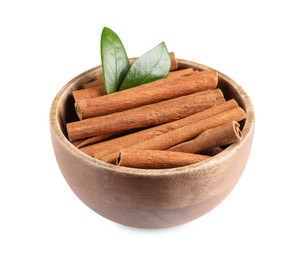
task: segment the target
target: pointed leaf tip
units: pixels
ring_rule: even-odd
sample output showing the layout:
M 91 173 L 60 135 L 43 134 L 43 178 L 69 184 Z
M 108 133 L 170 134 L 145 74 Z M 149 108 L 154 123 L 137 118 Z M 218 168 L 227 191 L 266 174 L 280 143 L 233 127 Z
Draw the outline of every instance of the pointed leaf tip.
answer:
M 130 66 L 126 51 L 124 47 L 122 42 L 117 34 L 108 27 L 104 27 L 102 31 L 100 45 L 102 66 L 104 81 L 106 88 L 107 94 L 109 94 L 118 91 Z

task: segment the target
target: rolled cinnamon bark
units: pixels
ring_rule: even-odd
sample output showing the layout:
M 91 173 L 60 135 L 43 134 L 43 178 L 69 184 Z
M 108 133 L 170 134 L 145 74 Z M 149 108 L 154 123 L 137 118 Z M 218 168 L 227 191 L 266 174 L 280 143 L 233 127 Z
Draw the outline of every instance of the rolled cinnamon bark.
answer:
M 104 85 L 98 85 L 92 87 L 81 89 L 73 91 L 72 94 L 74 98 L 75 103 L 79 102 L 79 100 L 87 99 L 101 96 L 106 95 L 106 91 Z
M 122 166 L 135 168 L 152 169 L 162 169 L 179 167 L 197 163 L 207 159 L 211 157 L 204 155 L 169 151 L 147 150 L 141 150 L 123 149 L 119 154 L 117 161 L 117 166 Z
M 243 120 L 246 116 L 245 112 L 242 108 L 238 107 L 215 115 L 185 126 L 181 127 L 146 140 L 126 147 L 130 149 L 141 150 L 165 150 L 180 143 L 194 138 L 202 132 L 208 129 L 212 128 L 234 121 L 238 121 Z M 111 163 L 116 161 L 117 153 L 108 154 L 100 158 L 99 153 L 92 154 L 96 158 Z
M 89 138 L 86 138 L 86 139 L 73 142 L 72 142 L 77 148 L 81 148 L 86 146 L 89 145 L 97 143 L 97 142 L 105 140 L 115 135 L 112 133 L 109 134 L 106 134 L 94 136 Z
M 69 138 L 70 141 L 78 140 L 83 138 L 112 133 L 116 133 L 128 130 L 151 126 L 158 125 L 173 121 L 190 115 L 199 112 L 216 105 L 219 96 L 223 95 L 219 89 L 209 90 L 196 93 L 148 105 L 104 116 L 95 117 L 66 124 Z
M 101 159 L 103 157 L 107 155 L 118 151 L 126 147 L 134 144 L 151 138 L 156 136 L 178 128 L 218 114 L 225 111 L 238 107 L 237 102 L 233 99 L 228 101 L 207 109 L 203 111 L 178 120 L 161 125 L 153 127 L 130 134 L 107 141 L 87 146 L 80 149 L 80 150 L 89 155 L 97 154 L 97 157 Z
M 134 145 L 130 146 L 130 148 L 135 149 L 141 149 L 162 150 L 167 149 L 175 145 L 188 140 L 196 137 L 197 135 L 206 130 L 212 128 L 222 125 L 228 122 L 234 120 L 231 118 L 239 118 L 238 122 L 239 121 L 245 118 L 245 113 L 243 109 L 239 107 L 219 114 L 215 116 L 197 122 L 174 130 Z
M 80 148 L 85 146 L 100 142 L 101 141 L 103 141 L 109 138 L 109 137 L 116 136 L 116 133 L 110 133 L 108 134 L 104 134 L 91 137 L 85 139 L 77 143 L 76 147 Z M 223 96 L 217 96 L 216 102 L 216 106 L 217 105 L 221 104 L 225 102 L 225 100 Z M 123 132 L 122 135 L 127 134 Z M 118 132 L 117 135 L 119 134 L 120 135 Z
M 242 135 L 239 123 L 235 121 L 230 122 L 217 127 L 209 129 L 203 132 L 195 138 L 191 140 L 181 143 L 168 149 L 168 150 L 173 151 L 188 153 L 196 153 L 210 149 L 216 147 L 230 144 L 238 142 L 242 139 Z
M 173 52 L 168 53 L 170 54 L 171 64 L 170 71 L 172 71 L 178 69 L 178 64 L 177 60 L 175 56 L 175 53 Z
M 216 88 L 218 81 L 218 75 L 216 71 L 210 70 L 212 71 L 202 71 L 188 76 L 177 78 L 167 78 L 144 84 L 136 87 L 113 93 L 109 95 L 80 100 L 75 105 L 76 111 L 80 119 L 84 119 L 99 116 L 106 115 L 142 106 L 143 105 L 151 104 L 178 97 L 210 89 Z
M 170 71 L 167 77 L 167 78 L 172 79 L 177 77 L 188 76 L 193 74 L 197 72 L 198 71 L 195 71 L 191 68 L 187 68 L 185 69 L 173 71 Z M 161 84 L 159 79 L 158 80 L 152 82 L 158 82 L 156 83 Z
M 75 102 L 76 103 L 83 99 L 99 97 L 100 96 L 106 95 L 106 89 L 104 85 L 103 80 L 97 79 L 97 80 L 84 84 L 83 88 L 72 92 Z M 179 70 L 175 71 L 171 71 L 166 78 L 170 79 L 178 77 L 187 76 L 196 73 L 192 68 L 188 68 L 186 69 Z

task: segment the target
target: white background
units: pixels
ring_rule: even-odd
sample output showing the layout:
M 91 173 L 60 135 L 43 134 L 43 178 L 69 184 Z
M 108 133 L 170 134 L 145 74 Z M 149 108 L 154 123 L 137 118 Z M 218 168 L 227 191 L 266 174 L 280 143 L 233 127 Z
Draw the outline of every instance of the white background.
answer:
M 0 259 L 276 259 L 301 259 L 301 233 L 300 122 L 300 68 L 301 52 L 300 27 L 301 21 L 299 1 L 288 0 L 282 1 L 191 1 L 112 1 L 49 1 L 0 1 L 0 87 L 0 131 L 1 135 L 0 148 Z M 247 91 L 253 102 L 256 114 L 256 131 L 252 150 L 247 166 L 241 179 L 231 194 L 216 208 L 204 216 L 192 222 L 175 228 L 152 230 L 125 227 L 101 217 L 88 208 L 73 194 L 60 173 L 53 154 L 49 130 L 49 110 L 53 99 L 62 86 L 81 72 L 100 64 L 99 43 L 101 31 L 104 26 L 110 27 L 121 37 L 129 57 L 139 56 L 164 40 L 170 51 L 174 51 L 177 57 L 202 63 L 221 71 L 235 80 Z

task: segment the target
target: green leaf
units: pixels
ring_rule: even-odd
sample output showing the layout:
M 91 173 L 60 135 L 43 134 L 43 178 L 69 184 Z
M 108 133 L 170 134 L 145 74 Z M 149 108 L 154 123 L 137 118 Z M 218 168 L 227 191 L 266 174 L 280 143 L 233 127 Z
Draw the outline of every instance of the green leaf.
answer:
M 142 56 L 137 59 L 131 66 L 122 83 L 120 90 L 124 90 L 136 86 L 153 81 L 164 78 L 167 76 L 170 70 L 171 62 L 169 53 L 166 46 L 164 42 L 162 42 L 150 51 L 146 53 Z
M 124 47 L 120 39 L 117 34 L 110 29 L 104 26 L 101 36 L 101 41 L 100 45 L 101 51 L 101 56 L 103 75 L 107 93 L 108 94 L 118 91 L 120 86 L 123 81 L 126 74 L 130 67 L 130 64 Z

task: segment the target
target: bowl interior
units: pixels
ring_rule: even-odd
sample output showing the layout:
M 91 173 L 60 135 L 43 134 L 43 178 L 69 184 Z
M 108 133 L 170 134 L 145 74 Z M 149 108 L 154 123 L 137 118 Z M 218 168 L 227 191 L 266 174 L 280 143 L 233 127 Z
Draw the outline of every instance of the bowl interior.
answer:
M 101 67 L 99 66 L 89 70 L 78 76 L 70 82 L 70 86 L 66 91 L 64 96 L 61 100 L 61 102 L 58 109 L 59 113 L 59 122 L 60 128 L 66 138 L 67 138 L 66 124 L 75 121 L 79 120 L 74 107 L 74 100 L 72 95 L 72 91 L 80 89 L 83 84 L 90 82 L 96 79 L 97 75 L 101 73 Z M 220 72 L 219 73 L 218 87 L 222 90 L 226 100 L 232 99 L 232 98 L 236 100 L 240 107 L 244 109 L 248 116 L 249 108 L 250 104 L 244 100 L 244 94 L 242 97 L 241 89 L 238 89 L 235 87 L 236 83 L 225 75 Z M 179 69 L 192 68 L 196 70 L 203 70 L 212 69 L 206 66 L 183 60 L 179 60 Z M 241 120 L 240 124 L 243 131 L 246 120 Z
M 124 167 L 119 167 L 115 165 L 100 161 L 82 152 L 70 143 L 67 138 L 66 124 L 78 120 L 78 118 L 74 106 L 74 100 L 71 92 L 81 88 L 83 84 L 93 81 L 102 73 L 101 66 L 97 66 L 80 74 L 65 85 L 58 94 L 52 107 L 52 111 L 55 110 L 51 120 L 53 128 L 56 128 L 56 133 L 63 144 L 63 145 L 68 146 L 68 150 L 71 151 L 78 156 L 93 164 L 100 165 L 103 167 L 113 169 L 117 172 L 137 174 L 140 175 L 141 169 L 137 169 Z M 240 107 L 244 109 L 247 115 L 245 120 L 240 121 L 240 127 L 243 134 L 243 140 L 248 138 L 248 135 L 251 135 L 254 122 L 254 113 L 252 104 L 247 94 L 237 83 L 227 76 L 217 70 L 219 78 L 218 86 L 222 91 L 226 100 L 232 99 L 232 98 L 236 100 Z M 189 61 L 178 59 L 179 69 L 192 68 L 196 70 L 208 70 L 212 68 L 201 64 Z M 223 147 L 224 151 L 210 159 L 198 163 L 198 165 L 215 163 L 211 159 L 220 157 L 225 156 L 227 152 L 232 152 L 230 151 L 241 144 L 238 143 Z M 164 174 L 169 173 L 179 173 L 190 167 L 194 168 L 194 164 L 187 166 L 175 168 L 164 169 Z M 151 171 L 151 174 L 162 175 L 162 170 L 145 170 L 145 172 Z

